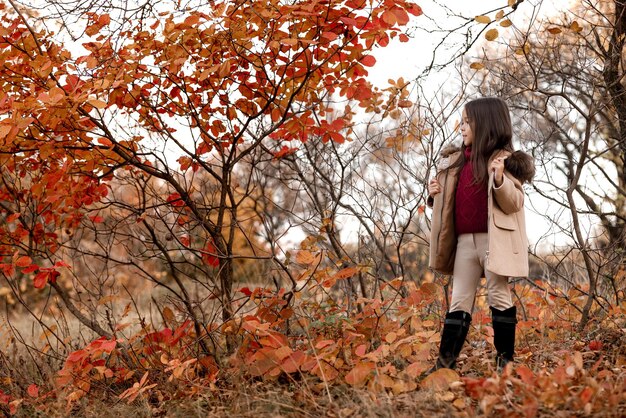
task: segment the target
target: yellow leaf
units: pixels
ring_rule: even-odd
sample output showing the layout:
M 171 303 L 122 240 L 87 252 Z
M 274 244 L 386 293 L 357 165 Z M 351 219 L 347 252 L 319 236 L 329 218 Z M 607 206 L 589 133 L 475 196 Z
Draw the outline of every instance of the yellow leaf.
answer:
M 397 335 L 396 333 L 392 331 L 393 332 L 389 332 L 385 337 L 386 342 L 391 344 L 392 343 L 397 339 Z
M 530 45 L 528 44 L 524 44 L 523 47 L 518 48 L 515 50 L 515 54 L 518 55 L 525 55 L 529 53 L 530 51 Z
M 495 19 L 498 20 L 502 19 L 503 15 L 504 17 L 504 12 L 505 11 L 501 10 L 496 14 Z
M 497 29 L 490 29 L 490 30 L 486 32 L 485 37 L 488 41 L 492 41 L 496 39 L 497 38 L 499 34 Z
M 454 407 L 460 410 L 464 409 L 466 407 L 465 400 L 462 398 L 458 398 L 452 403 Z
M 583 370 L 583 360 L 581 352 L 577 351 L 574 353 L 573 360 L 575 365 L 579 370 Z
M 57 326 L 56 324 L 52 324 L 49 328 L 50 329 L 46 329 L 40 336 L 39 339 L 42 341 L 46 340 L 47 338 L 57 330 Z
M 407 381 L 395 380 L 391 388 L 395 396 L 402 393 L 414 391 L 417 387 L 417 383 L 416 382 L 412 380 L 411 381 Z
M 560 28 L 556 27 L 550 27 L 552 28 L 548 28 L 547 31 L 552 34 L 558 34 L 562 32 L 562 30 Z
M 175 316 L 172 310 L 172 309 L 167 306 L 166 305 L 163 309 L 163 318 L 167 323 L 171 323 L 175 320 Z
M 470 68 L 475 70 L 479 70 L 484 68 L 484 66 L 483 64 L 478 62 L 473 62 L 475 63 L 470 64 Z
M 570 28 L 572 31 L 577 32 L 577 33 L 582 31 L 582 27 L 579 25 L 577 21 L 575 21 L 571 23 Z
M 512 21 L 508 19 L 507 19 L 500 21 L 500 26 L 504 27 L 508 27 L 512 25 Z
M 480 15 L 475 17 L 475 21 L 479 23 L 486 24 L 492 23 L 491 22 L 491 18 L 485 15 Z

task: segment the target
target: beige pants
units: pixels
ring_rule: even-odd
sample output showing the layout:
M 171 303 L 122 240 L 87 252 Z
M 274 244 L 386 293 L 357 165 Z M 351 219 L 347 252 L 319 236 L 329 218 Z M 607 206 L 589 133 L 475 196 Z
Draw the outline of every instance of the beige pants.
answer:
M 453 275 L 452 295 L 449 312 L 462 311 L 472 314 L 476 292 L 479 286 L 482 277 L 486 277 L 489 306 L 503 311 L 513 306 L 511 293 L 508 283 L 508 277 L 495 274 L 485 270 L 484 266 L 488 244 L 488 233 L 461 234 L 458 238 Z

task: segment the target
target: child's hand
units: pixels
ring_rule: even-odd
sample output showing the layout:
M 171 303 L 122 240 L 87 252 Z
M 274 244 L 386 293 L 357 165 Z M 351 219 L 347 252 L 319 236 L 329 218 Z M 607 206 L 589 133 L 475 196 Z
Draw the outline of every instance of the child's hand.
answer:
M 436 178 L 434 178 L 429 181 L 428 188 L 429 194 L 434 197 L 437 194 L 441 192 L 441 186 L 439 182 Z
M 495 172 L 495 176 L 494 178 L 495 182 L 495 186 L 497 187 L 501 186 L 503 181 L 504 165 L 504 160 L 508 157 L 504 156 L 506 157 L 500 157 L 493 160 L 490 167 L 490 171 L 494 171 Z

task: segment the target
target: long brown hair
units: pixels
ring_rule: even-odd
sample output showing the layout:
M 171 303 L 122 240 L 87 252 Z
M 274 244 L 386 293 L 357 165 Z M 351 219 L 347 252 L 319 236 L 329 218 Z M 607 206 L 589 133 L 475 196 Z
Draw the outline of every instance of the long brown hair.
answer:
M 487 164 L 489 159 L 496 150 L 502 150 L 513 151 L 512 140 L 512 126 L 508 107 L 502 99 L 494 97 L 485 97 L 466 102 L 465 111 L 474 136 L 470 161 L 472 165 L 475 183 L 486 185 L 489 177 Z M 461 158 L 449 168 L 459 167 L 465 165 L 465 144 L 461 145 Z

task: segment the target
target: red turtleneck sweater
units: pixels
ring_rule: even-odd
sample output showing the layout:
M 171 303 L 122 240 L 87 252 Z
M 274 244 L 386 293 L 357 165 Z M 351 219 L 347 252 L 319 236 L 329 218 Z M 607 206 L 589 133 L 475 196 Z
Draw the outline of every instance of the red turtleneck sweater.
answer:
M 486 185 L 473 183 L 473 168 L 470 162 L 471 147 L 467 147 L 464 152 L 466 161 L 460 172 L 456 189 L 455 206 L 455 227 L 457 235 L 468 233 L 477 233 L 488 232 L 488 191 Z

